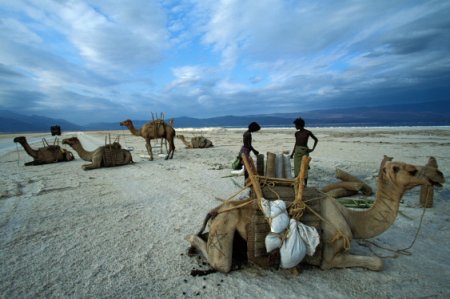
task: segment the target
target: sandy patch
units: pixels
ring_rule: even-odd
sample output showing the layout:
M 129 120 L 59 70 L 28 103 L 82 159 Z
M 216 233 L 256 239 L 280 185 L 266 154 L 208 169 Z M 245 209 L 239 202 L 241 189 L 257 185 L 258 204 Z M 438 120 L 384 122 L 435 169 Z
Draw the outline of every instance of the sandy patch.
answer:
M 127 131 L 66 133 L 62 137 L 77 136 L 89 151 L 104 144 L 107 133 L 114 139 L 118 135 L 123 146 L 133 148 L 134 165 L 83 171 L 80 166 L 85 163 L 75 154 L 76 160 L 64 163 L 25 167 L 24 163 L 32 160 L 21 148 L 17 151 L 10 134 L 0 136 L 0 265 L 0 292 L 4 298 L 31 297 L 112 297 L 179 298 L 190 297 L 213 298 L 413 298 L 446 298 L 450 296 L 449 279 L 450 199 L 449 184 L 435 191 L 434 207 L 426 210 L 420 232 L 408 255 L 384 259 L 385 269 L 381 272 L 373 272 L 362 269 L 338 269 L 325 271 L 312 267 L 304 269 L 300 276 L 294 276 L 286 271 L 267 270 L 248 266 L 228 274 L 215 273 L 202 277 L 191 277 L 191 269 L 208 269 L 203 260 L 186 256 L 188 244 L 184 239 L 185 235 L 197 232 L 207 211 L 220 203 L 214 197 L 226 198 L 239 189 L 234 182 L 241 184 L 244 177 L 229 178 L 231 163 L 241 147 L 243 129 L 214 129 L 192 130 L 185 129 L 178 132 L 189 138 L 201 134 L 210 139 L 216 147 L 205 149 L 186 149 L 179 139 L 175 139 L 176 151 L 172 161 L 158 156 L 160 148 L 154 147 L 155 160 L 150 162 L 140 157 L 146 153 L 143 139 L 130 135 Z M 429 156 L 434 156 L 448 181 L 450 174 L 450 127 L 437 128 L 312 128 L 320 142 L 312 156 L 309 186 L 321 187 L 335 181 L 334 172 L 337 166 L 363 179 L 375 189 L 376 176 L 383 154 L 393 156 L 395 160 L 420 165 L 426 164 Z M 391 229 L 371 240 L 381 245 L 395 249 L 407 248 L 413 240 L 423 211 L 419 206 L 419 188 L 405 193 L 400 214 Z M 264 129 L 253 135 L 254 147 L 262 153 L 292 151 L 294 139 L 294 129 Z M 371 255 L 370 250 L 354 241 L 352 251 Z M 36 147 L 41 145 L 42 134 L 29 134 L 29 138 Z M 376 250 L 378 255 L 391 256 L 390 251 Z

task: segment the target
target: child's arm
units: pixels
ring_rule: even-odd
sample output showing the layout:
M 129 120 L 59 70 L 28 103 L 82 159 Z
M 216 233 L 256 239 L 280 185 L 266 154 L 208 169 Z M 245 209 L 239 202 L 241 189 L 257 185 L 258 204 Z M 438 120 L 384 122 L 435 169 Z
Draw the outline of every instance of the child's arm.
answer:
M 295 141 L 296 139 L 294 146 L 294 147 L 290 156 L 291 160 L 293 158 L 295 151 L 295 150 L 297 143 L 297 135 L 296 137 L 297 131 L 295 134 Z
M 314 143 L 312 148 L 309 152 L 315 151 L 313 150 L 315 149 L 318 142 L 318 138 L 311 132 L 310 131 L 310 136 L 314 141 Z

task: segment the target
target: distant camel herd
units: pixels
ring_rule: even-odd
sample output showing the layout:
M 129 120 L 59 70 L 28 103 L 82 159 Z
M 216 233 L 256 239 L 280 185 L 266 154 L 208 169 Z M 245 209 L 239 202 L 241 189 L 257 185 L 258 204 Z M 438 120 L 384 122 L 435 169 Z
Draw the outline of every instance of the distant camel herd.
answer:
M 133 163 L 132 156 L 129 150 L 122 148 L 120 144 L 116 142 L 102 146 L 93 151 L 86 151 L 76 137 L 63 139 L 62 144 L 66 144 L 73 148 L 83 160 L 93 162 L 90 164 L 86 164 L 81 167 L 85 170 L 89 170 L 104 167 L 118 166 Z M 172 159 L 174 154 L 175 148 L 174 140 L 176 133 L 171 124 L 167 123 L 160 119 L 154 120 L 145 124 L 139 129 L 135 128 L 131 120 L 127 119 L 119 123 L 120 125 L 128 128 L 132 135 L 144 138 L 147 151 L 149 156 L 149 160 L 153 160 L 151 140 L 162 138 L 168 142 L 169 148 L 167 155 L 165 159 Z M 25 163 L 26 166 L 33 165 L 39 165 L 58 162 L 69 161 L 74 159 L 73 154 L 69 151 L 60 147 L 59 145 L 49 145 L 36 149 L 31 148 L 24 136 L 14 138 L 14 142 L 21 144 L 29 156 L 33 157 L 33 161 Z M 182 134 L 178 137 L 185 143 L 187 148 L 204 148 L 211 147 L 212 143 L 209 139 L 202 137 L 196 137 L 192 138 L 189 144 Z

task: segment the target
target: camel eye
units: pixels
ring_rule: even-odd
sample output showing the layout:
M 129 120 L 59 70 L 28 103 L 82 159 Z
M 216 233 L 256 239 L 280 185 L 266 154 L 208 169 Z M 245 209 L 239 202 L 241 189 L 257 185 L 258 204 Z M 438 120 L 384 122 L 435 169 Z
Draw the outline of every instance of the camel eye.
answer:
M 409 174 L 412 176 L 416 176 L 416 175 L 418 171 L 416 168 L 415 170 L 409 171 Z
M 398 166 L 394 166 L 393 169 L 394 173 L 398 173 L 400 169 Z

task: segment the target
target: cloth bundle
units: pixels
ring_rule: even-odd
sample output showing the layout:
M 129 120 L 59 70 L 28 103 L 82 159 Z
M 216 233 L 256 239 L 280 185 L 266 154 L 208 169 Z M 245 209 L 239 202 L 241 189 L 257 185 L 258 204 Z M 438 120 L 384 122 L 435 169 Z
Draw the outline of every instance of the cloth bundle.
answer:
M 281 268 L 291 268 L 299 264 L 306 254 L 312 256 L 314 253 L 317 246 L 320 242 L 320 238 L 316 228 L 308 226 L 294 219 L 289 219 L 285 202 L 281 200 L 270 201 L 262 198 L 261 203 L 262 210 L 265 216 L 270 219 L 271 232 L 266 236 L 265 243 L 267 252 L 270 252 L 275 249 L 280 248 L 281 264 Z

